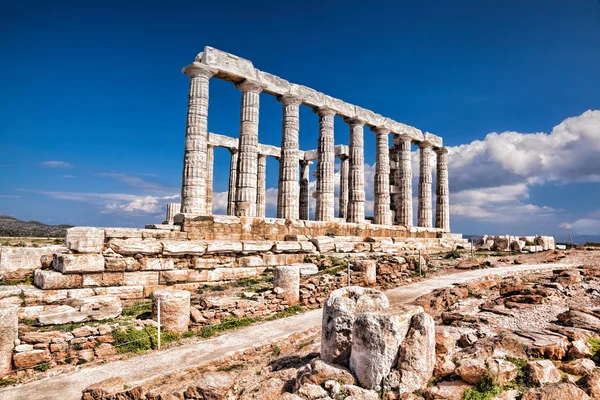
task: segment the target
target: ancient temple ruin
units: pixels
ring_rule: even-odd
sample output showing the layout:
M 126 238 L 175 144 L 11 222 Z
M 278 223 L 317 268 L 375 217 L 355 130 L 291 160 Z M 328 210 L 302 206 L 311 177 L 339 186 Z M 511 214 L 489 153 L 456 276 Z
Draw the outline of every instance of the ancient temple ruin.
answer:
M 182 230 L 192 232 L 195 222 L 212 215 L 212 196 L 214 147 L 226 147 L 231 153 L 227 215 L 243 218 L 265 218 L 266 157 L 275 157 L 279 162 L 277 218 L 294 221 L 309 221 L 309 164 L 316 161 L 316 201 L 315 220 L 325 223 L 334 223 L 338 229 L 344 229 L 343 224 L 378 225 L 368 228 L 387 231 L 396 226 L 408 228 L 413 225 L 413 201 L 411 147 L 413 143 L 419 148 L 418 227 L 417 231 L 444 233 L 450 232 L 447 149 L 443 145 L 442 138 L 324 94 L 307 87 L 295 84 L 255 68 L 250 61 L 207 46 L 183 71 L 190 79 L 180 211 L 177 205 L 169 205 L 167 221 L 182 225 Z M 209 102 L 209 84 L 211 77 L 231 81 L 242 92 L 239 139 L 208 132 Z M 275 96 L 282 105 L 283 115 L 281 148 L 260 144 L 258 135 L 259 113 L 259 95 L 262 92 Z M 374 192 L 374 213 L 372 222 L 365 219 L 364 142 L 365 126 L 376 136 L 376 166 Z M 299 108 L 302 104 L 309 107 L 319 116 L 319 132 L 317 149 L 304 151 L 299 149 Z M 334 118 L 338 114 L 350 126 L 350 146 L 341 145 L 334 146 Z M 336 157 L 341 160 L 339 199 L 339 216 L 334 215 L 334 166 Z M 435 226 L 432 210 L 432 151 L 437 155 L 436 203 Z M 389 147 L 389 135 L 393 135 L 393 145 Z

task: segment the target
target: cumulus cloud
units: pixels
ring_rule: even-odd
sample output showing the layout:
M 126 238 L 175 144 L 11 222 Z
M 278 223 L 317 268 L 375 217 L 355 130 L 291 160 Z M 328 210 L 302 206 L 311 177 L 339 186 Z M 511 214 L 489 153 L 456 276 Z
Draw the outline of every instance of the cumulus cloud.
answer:
M 111 178 L 124 183 L 128 185 L 129 187 L 155 193 L 170 193 L 177 192 L 179 189 L 178 188 L 166 186 L 159 183 L 147 180 L 135 175 L 130 174 L 118 173 L 99 173 L 98 176 Z M 154 177 L 157 175 L 151 174 L 139 174 L 137 175 L 150 176 Z
M 120 212 L 128 214 L 159 214 L 164 212 L 167 203 L 171 200 L 179 198 L 178 194 L 171 196 L 165 196 L 161 197 L 149 196 L 138 197 L 128 202 L 114 202 L 108 203 L 103 211 L 105 213 L 116 212 Z
M 64 161 L 45 161 L 47 162 L 42 162 L 40 165 L 51 168 L 70 168 L 74 166 L 69 163 Z

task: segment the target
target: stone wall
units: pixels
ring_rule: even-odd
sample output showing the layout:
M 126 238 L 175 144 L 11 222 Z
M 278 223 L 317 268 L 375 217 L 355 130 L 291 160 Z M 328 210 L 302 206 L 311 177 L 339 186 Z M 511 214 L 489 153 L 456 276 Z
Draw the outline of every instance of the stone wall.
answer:
M 0 280 L 23 280 L 29 277 L 35 269 L 41 268 L 41 264 L 40 260 L 43 255 L 50 255 L 67 249 L 62 246 L 48 246 L 36 248 L 32 247 L 16 247 L 0 246 Z
M 532 253 L 551 250 L 556 250 L 556 245 L 555 240 L 553 236 L 513 236 L 509 235 L 499 236 L 490 236 L 486 235 L 475 245 L 475 249 L 506 251 L 523 251 Z

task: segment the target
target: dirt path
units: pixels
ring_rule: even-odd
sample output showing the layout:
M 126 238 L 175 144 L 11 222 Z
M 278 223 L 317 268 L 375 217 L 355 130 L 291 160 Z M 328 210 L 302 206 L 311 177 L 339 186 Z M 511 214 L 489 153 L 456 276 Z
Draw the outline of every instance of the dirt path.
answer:
M 139 384 L 147 380 L 170 373 L 196 367 L 241 350 L 249 349 L 255 346 L 267 345 L 275 340 L 284 338 L 294 333 L 317 327 L 321 324 L 322 310 L 318 309 L 300 315 L 256 325 L 219 336 L 214 338 L 161 351 L 157 351 L 128 359 L 102 365 L 91 366 L 72 373 L 59 375 L 0 390 L 0 400 L 43 400 L 48 399 L 79 400 L 83 389 L 92 384 L 114 376 L 122 377 L 131 385 Z M 526 271 L 572 267 L 575 264 L 560 264 L 513 265 L 464 272 L 441 276 L 386 291 L 392 305 L 412 302 L 419 297 L 437 289 L 487 276 L 511 274 Z

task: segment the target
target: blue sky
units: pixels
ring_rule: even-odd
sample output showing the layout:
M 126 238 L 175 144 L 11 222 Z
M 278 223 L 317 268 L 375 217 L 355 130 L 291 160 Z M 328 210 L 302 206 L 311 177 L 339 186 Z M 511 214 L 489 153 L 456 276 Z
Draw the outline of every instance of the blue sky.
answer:
M 112 226 L 138 226 L 162 220 L 164 204 L 180 190 L 188 79 L 180 72 L 207 44 L 251 60 L 256 67 L 443 137 L 451 152 L 452 230 L 464 233 L 600 233 L 600 184 L 600 111 L 600 97 L 600 2 L 596 0 L 504 1 L 437 0 L 424 2 L 405 1 L 203 2 L 152 2 L 0 1 L 0 72 L 4 78 L 0 83 L 0 213 L 51 223 Z M 213 79 L 210 86 L 209 131 L 238 136 L 240 92 L 229 83 Z M 261 143 L 281 144 L 281 105 L 272 97 L 262 93 L 259 135 Z M 301 107 L 301 149 L 316 148 L 318 119 L 308 107 Z M 227 191 L 228 151 L 217 149 L 214 191 Z M 365 163 L 374 164 L 374 136 L 365 130 Z M 336 144 L 348 144 L 348 127 L 336 117 Z M 268 188 L 276 187 L 277 161 L 268 160 Z M 570 117 L 565 129 L 552 130 Z M 549 135 L 527 135 L 540 131 Z

